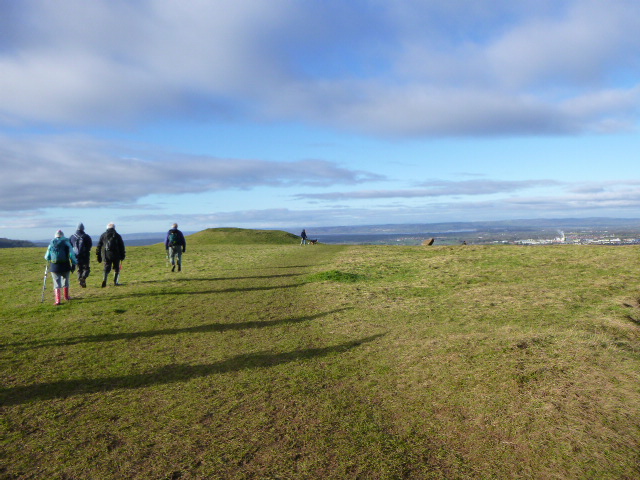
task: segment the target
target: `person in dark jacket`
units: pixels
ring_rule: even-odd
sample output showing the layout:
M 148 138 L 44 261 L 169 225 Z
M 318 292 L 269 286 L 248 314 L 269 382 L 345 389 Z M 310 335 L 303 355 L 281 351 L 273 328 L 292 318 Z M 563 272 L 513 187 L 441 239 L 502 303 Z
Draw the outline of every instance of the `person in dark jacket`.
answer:
M 86 288 L 86 280 L 90 273 L 90 254 L 92 246 L 92 240 L 90 236 L 85 233 L 83 223 L 79 223 L 75 234 L 71 235 L 70 242 L 77 259 L 77 272 L 79 284 L 82 288 Z
M 112 268 L 115 271 L 114 282 L 115 287 L 119 285 L 120 266 L 126 255 L 124 243 L 122 237 L 116 232 L 114 223 L 108 223 L 106 231 L 101 235 L 96 250 L 97 260 L 100 264 L 104 259 L 104 272 L 102 288 L 106 287 L 108 276 Z
M 307 236 L 306 229 L 303 229 L 300 236 L 301 236 L 301 245 L 306 245 L 307 239 L 308 238 Z
M 61 301 L 61 290 L 64 290 L 64 300 L 70 300 L 69 293 L 69 285 L 70 273 L 75 270 L 77 262 L 73 249 L 68 238 L 64 237 L 62 230 L 57 230 L 54 238 L 50 243 L 44 257 L 48 261 L 52 278 L 55 298 L 55 305 L 60 305 Z
M 165 241 L 165 248 L 167 252 L 167 255 L 170 260 L 172 267 L 172 272 L 174 272 L 177 262 L 178 271 L 181 271 L 182 259 L 182 253 L 186 252 L 186 241 L 182 232 L 177 227 L 179 226 L 175 222 L 167 233 Z

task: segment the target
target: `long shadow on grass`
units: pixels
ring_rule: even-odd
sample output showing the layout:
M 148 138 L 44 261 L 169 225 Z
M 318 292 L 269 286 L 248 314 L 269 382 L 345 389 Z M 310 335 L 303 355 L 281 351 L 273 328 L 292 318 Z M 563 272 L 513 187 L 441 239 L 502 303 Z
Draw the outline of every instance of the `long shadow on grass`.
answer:
M 264 291 L 288 288 L 296 288 L 302 286 L 304 283 L 296 284 L 274 286 L 254 287 L 238 287 L 222 289 L 190 290 L 183 290 L 169 289 L 160 291 L 146 292 L 130 292 L 122 294 L 110 294 L 106 296 L 87 298 L 80 299 L 84 303 L 102 302 L 106 299 L 122 299 L 136 297 L 148 297 L 162 295 L 169 295 L 173 296 L 182 295 L 197 295 L 235 293 L 241 292 Z M 111 287 L 114 288 L 122 288 L 120 287 Z
M 250 369 L 269 368 L 286 363 L 343 353 L 366 343 L 371 342 L 385 334 L 375 335 L 329 347 L 306 349 L 280 353 L 263 352 L 239 355 L 223 361 L 210 364 L 194 365 L 178 364 L 168 365 L 152 372 L 94 379 L 87 379 L 67 380 L 17 387 L 0 389 L 0 405 L 6 406 L 20 404 L 37 400 L 47 400 L 57 398 L 64 398 L 76 395 L 104 392 L 120 389 L 135 389 L 156 385 L 187 381 L 196 378 Z
M 636 325 L 639 326 L 640 326 L 640 320 L 637 319 L 630 315 L 626 315 L 628 316 L 626 318 Z
M 270 290 L 300 287 L 303 284 L 291 284 L 289 285 L 268 286 L 258 287 L 237 287 L 222 289 L 211 289 L 196 291 L 198 290 L 186 291 L 172 290 L 159 292 L 137 293 L 126 294 L 125 297 L 138 296 L 146 297 L 152 295 L 182 295 L 203 294 L 226 293 L 251 292 L 252 291 L 266 291 Z
M 310 268 L 318 265 L 316 264 L 309 264 L 307 265 L 288 265 L 270 266 L 258 267 L 254 267 L 250 268 L 253 270 L 276 269 L 302 268 Z
M 238 280 L 261 279 L 266 279 L 286 277 L 295 277 L 305 275 L 300 273 L 294 273 L 290 274 L 262 275 L 249 276 L 227 277 L 222 277 L 204 278 L 200 277 L 194 278 L 176 278 L 172 277 L 164 279 L 159 279 L 140 281 L 136 281 L 135 284 L 149 284 L 169 282 L 189 282 L 187 283 L 206 281 L 227 281 Z
M 233 323 L 214 323 L 190 327 L 162 329 L 137 332 L 112 333 L 72 337 L 64 339 L 39 340 L 1 345 L 0 349 L 14 348 L 16 351 L 56 346 L 69 346 L 84 343 L 109 342 L 123 340 L 129 340 L 159 336 L 195 333 L 202 333 L 221 332 L 238 330 L 268 328 L 281 325 L 294 324 L 310 321 L 332 314 L 352 309 L 348 307 L 297 318 L 287 318 L 274 320 L 237 322 Z

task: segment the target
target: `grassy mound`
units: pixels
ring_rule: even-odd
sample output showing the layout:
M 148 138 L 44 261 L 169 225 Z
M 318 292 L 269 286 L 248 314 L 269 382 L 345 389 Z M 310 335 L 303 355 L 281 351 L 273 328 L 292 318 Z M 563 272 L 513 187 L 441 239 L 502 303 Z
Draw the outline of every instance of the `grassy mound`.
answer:
M 262 230 L 235 228 L 210 228 L 187 237 L 190 245 L 232 245 L 263 244 L 276 245 L 291 244 L 299 242 L 299 237 L 293 234 L 284 231 L 276 230 Z

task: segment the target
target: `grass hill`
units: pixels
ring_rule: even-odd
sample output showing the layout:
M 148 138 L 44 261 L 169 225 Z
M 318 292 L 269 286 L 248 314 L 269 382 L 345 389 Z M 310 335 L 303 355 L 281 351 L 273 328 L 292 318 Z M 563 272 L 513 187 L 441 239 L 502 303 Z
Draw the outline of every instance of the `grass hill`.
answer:
M 300 243 L 300 237 L 287 232 L 276 230 L 263 230 L 232 228 L 210 228 L 203 231 L 188 236 L 187 240 L 189 245 L 234 245 L 261 244 L 282 245 Z
M 236 243 L 215 243 L 227 234 L 217 230 L 191 236 L 182 273 L 169 271 L 162 245 L 128 248 L 120 287 L 99 288 L 101 265 L 93 263 L 87 289 L 71 284 L 72 301 L 55 308 L 49 280 L 43 305 L 41 301 L 44 249 L 1 249 L 2 280 L 0 285 L 0 434 L 2 449 L 0 478 L 201 479 L 552 479 L 628 479 L 640 477 L 640 271 L 639 247 L 559 246 L 445 246 L 420 247 L 316 245 L 245 243 L 253 232 L 231 231 L 246 240 Z
M 13 240 L 5 238 L 0 238 L 0 248 L 19 248 L 34 247 L 37 245 L 33 242 L 22 240 Z

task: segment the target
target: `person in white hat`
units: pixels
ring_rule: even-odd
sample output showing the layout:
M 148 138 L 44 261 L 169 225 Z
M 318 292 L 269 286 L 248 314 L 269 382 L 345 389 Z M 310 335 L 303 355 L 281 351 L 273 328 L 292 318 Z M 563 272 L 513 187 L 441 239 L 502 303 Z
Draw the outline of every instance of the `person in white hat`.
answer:
M 109 223 L 106 230 L 101 236 L 96 248 L 97 261 L 101 264 L 104 258 L 104 270 L 102 288 L 106 287 L 109 273 L 113 269 L 115 273 L 114 280 L 114 285 L 118 287 L 119 283 L 120 266 L 126 255 L 125 246 L 121 236 L 115 229 L 114 223 Z
M 70 300 L 69 293 L 69 284 L 70 274 L 76 269 L 77 260 L 70 242 L 64 235 L 63 230 L 57 230 L 54 237 L 48 247 L 44 257 L 50 264 L 50 269 L 53 282 L 55 301 L 55 305 L 61 305 L 61 300 L 63 290 L 65 300 Z

